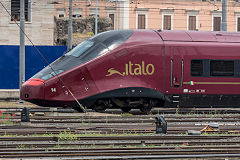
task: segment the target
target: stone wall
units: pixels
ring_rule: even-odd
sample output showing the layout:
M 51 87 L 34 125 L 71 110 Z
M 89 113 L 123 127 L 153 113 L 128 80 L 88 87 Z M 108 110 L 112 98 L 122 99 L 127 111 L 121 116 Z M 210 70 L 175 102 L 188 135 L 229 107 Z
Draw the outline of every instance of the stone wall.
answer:
M 95 19 L 93 16 L 89 16 L 89 17 L 78 19 L 73 19 L 73 45 L 77 45 L 78 44 L 82 41 L 86 39 L 94 34 L 95 26 Z M 68 19 L 62 19 L 60 18 L 56 19 L 55 17 L 55 25 L 54 41 L 55 45 L 66 45 L 68 36 Z M 110 18 L 108 17 L 106 18 L 98 18 L 98 33 L 113 29 L 112 28 L 112 22 Z
M 26 34 L 31 40 L 35 45 L 53 45 L 54 41 L 53 32 L 54 34 L 54 5 L 50 4 L 48 0 L 32 0 L 31 11 L 29 11 L 31 15 L 31 17 L 30 21 L 25 22 L 25 32 Z M 11 17 L 4 9 L 0 4 L 0 45 L 19 45 L 20 41 L 20 30 L 16 23 L 13 21 L 11 21 Z M 11 14 L 11 2 L 10 0 L 6 0 L 2 1 L 3 4 L 7 9 Z M 25 36 L 25 44 L 27 45 L 31 45 L 31 44 L 27 38 Z

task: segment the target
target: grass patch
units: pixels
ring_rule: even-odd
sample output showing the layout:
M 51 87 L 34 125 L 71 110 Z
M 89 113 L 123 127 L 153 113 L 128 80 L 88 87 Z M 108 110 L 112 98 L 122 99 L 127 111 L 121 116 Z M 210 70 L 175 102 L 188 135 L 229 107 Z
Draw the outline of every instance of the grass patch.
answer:
M 77 138 L 82 137 L 106 137 L 123 136 L 139 136 L 156 135 L 153 133 L 140 134 L 136 133 L 127 133 L 117 134 L 99 133 L 80 133 L 74 134 L 76 133 L 71 133 L 71 131 L 64 131 L 57 134 L 51 134 L 53 133 L 47 134 L 41 134 L 23 135 L 10 135 L 6 134 L 4 135 L 0 135 L 0 137 L 57 137 L 62 141 L 71 141 L 80 140 Z
M 127 117 L 134 116 L 130 113 L 121 113 L 121 116 L 123 117 Z

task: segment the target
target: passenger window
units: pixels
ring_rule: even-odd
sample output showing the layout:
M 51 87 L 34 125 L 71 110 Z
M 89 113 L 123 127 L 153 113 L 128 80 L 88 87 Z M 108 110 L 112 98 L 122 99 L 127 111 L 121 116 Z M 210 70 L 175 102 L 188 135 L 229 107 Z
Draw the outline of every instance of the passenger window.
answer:
M 192 60 L 191 63 L 191 76 L 203 76 L 203 61 L 201 60 Z
M 211 60 L 210 63 L 210 76 L 234 76 L 234 61 L 232 60 Z

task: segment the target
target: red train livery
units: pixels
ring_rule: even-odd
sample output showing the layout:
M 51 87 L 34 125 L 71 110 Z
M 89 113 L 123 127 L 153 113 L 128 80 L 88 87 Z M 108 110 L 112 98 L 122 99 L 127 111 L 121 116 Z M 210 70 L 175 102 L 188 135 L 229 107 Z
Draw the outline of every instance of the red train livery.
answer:
M 240 105 L 240 33 L 216 32 L 184 31 L 126 30 L 119 31 L 109 31 L 94 36 L 83 42 L 48 66 L 24 83 L 21 89 L 21 99 L 27 101 L 43 106 L 70 106 L 80 110 L 75 100 L 69 91 L 71 91 L 75 98 L 87 108 L 91 108 L 97 111 L 103 111 L 108 108 L 120 108 L 125 112 L 129 111 L 133 108 L 137 108 L 144 112 L 150 111 L 152 107 L 158 107 L 174 105 L 187 106 L 219 106 L 232 107 Z

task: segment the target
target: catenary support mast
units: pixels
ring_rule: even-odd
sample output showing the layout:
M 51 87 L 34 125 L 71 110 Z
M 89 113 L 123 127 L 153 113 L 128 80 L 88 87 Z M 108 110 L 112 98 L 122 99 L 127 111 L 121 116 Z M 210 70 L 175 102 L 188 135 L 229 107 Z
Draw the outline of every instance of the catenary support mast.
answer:
M 25 80 L 25 39 L 24 35 L 25 29 L 25 14 L 24 10 L 25 0 L 20 0 L 20 40 L 19 57 L 19 89 L 21 89 L 21 87 Z
M 97 26 L 98 22 L 98 0 L 96 0 L 96 9 L 95 13 L 96 11 L 95 16 L 95 35 L 97 35 L 98 29 L 98 24 Z
M 227 0 L 222 0 L 222 31 L 227 31 L 227 17 L 226 15 L 227 11 L 226 13 L 227 4 Z
M 72 0 L 69 0 L 69 13 L 68 28 L 68 38 L 67 49 L 69 52 L 72 48 Z

